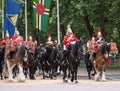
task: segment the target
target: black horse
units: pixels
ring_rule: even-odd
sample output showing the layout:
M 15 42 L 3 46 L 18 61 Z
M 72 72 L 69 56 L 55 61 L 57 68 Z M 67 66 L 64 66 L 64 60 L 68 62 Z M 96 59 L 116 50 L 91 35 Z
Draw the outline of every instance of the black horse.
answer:
M 75 79 L 75 83 L 78 83 L 77 76 L 78 71 L 77 73 L 78 69 L 78 68 L 80 64 L 80 60 L 83 60 L 84 57 L 83 52 L 83 40 L 81 39 L 79 40 L 77 40 L 75 44 L 71 44 L 68 49 L 68 53 L 65 59 L 67 64 L 69 65 L 66 67 L 70 69 L 71 75 L 71 82 L 74 82 Z M 67 82 L 67 78 L 66 80 L 67 76 L 67 68 L 65 72 L 65 70 L 62 72 L 64 73 L 63 77 L 63 81 L 66 82 Z
M 3 78 L 3 69 L 4 59 L 5 47 L 0 47 L 0 73 L 1 81 Z
M 93 74 L 91 74 L 92 70 L 94 70 L 92 61 L 88 58 L 90 58 L 90 54 L 88 53 L 89 52 L 85 53 L 84 57 L 85 55 L 85 62 L 87 70 L 89 80 L 90 78 L 91 80 L 91 75 L 95 75 L 95 70 Z
M 40 61 L 42 68 L 43 75 L 43 79 L 45 79 L 47 77 L 51 78 L 52 80 L 54 76 L 56 79 L 57 75 L 57 71 L 58 65 L 57 57 L 59 49 L 57 47 L 53 46 L 51 47 L 47 47 L 45 48 L 46 52 L 43 52 L 42 57 L 42 59 Z M 45 75 L 46 72 L 48 75 Z
M 32 53 L 28 51 L 28 64 L 29 74 L 29 78 L 33 80 L 35 79 L 35 73 L 37 69 L 37 58 L 34 53 Z

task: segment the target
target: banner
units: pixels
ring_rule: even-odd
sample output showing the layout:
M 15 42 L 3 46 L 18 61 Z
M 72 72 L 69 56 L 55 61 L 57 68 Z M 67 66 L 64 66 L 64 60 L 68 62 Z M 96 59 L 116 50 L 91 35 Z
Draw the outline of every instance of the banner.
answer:
M 42 31 L 47 32 L 48 28 L 48 20 L 50 8 L 51 0 L 33 0 L 33 26 L 38 29 Z
M 17 24 L 19 14 L 20 14 L 21 3 L 14 0 L 7 0 L 6 3 L 6 12 L 4 22 L 4 29 L 5 33 L 7 30 L 9 34 L 9 36 L 13 36 L 15 31 L 15 28 Z

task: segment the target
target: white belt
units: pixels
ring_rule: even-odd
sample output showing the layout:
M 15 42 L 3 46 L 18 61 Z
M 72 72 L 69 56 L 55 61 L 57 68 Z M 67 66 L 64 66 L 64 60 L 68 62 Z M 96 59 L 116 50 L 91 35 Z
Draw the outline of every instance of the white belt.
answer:
M 75 41 L 71 42 L 69 43 L 71 44 L 75 44 L 77 42 Z

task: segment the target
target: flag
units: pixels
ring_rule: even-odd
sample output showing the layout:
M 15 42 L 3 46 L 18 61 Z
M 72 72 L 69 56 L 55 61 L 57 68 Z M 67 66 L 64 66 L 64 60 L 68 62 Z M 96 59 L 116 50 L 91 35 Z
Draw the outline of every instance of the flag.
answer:
M 42 31 L 47 32 L 48 24 L 48 20 L 50 8 L 51 0 L 33 0 L 33 26 L 38 29 Z
M 4 29 L 3 29 L 6 33 L 7 29 L 9 33 L 9 36 L 13 36 L 14 35 L 16 24 L 17 26 L 18 17 L 20 13 L 21 3 L 14 0 L 7 0 L 6 3 L 6 12 L 4 22 Z

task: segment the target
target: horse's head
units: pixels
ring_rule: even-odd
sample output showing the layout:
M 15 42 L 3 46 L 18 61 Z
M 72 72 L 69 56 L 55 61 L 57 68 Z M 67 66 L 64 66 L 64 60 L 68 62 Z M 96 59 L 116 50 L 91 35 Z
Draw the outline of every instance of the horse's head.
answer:
M 84 58 L 85 48 L 84 44 L 83 39 L 79 38 L 81 39 L 77 40 L 76 44 L 77 48 L 76 48 L 78 52 L 78 58 L 83 60 Z
M 117 45 L 115 42 L 110 42 L 110 53 L 117 54 L 118 54 L 118 50 Z
M 85 51 L 85 47 L 84 44 L 83 39 L 80 38 L 80 39 L 76 41 L 76 47 L 78 51 L 83 52 Z
M 28 58 L 28 50 L 24 44 L 21 44 L 17 46 L 17 48 L 16 52 L 17 56 L 15 56 L 21 60 L 25 61 L 26 62 Z

